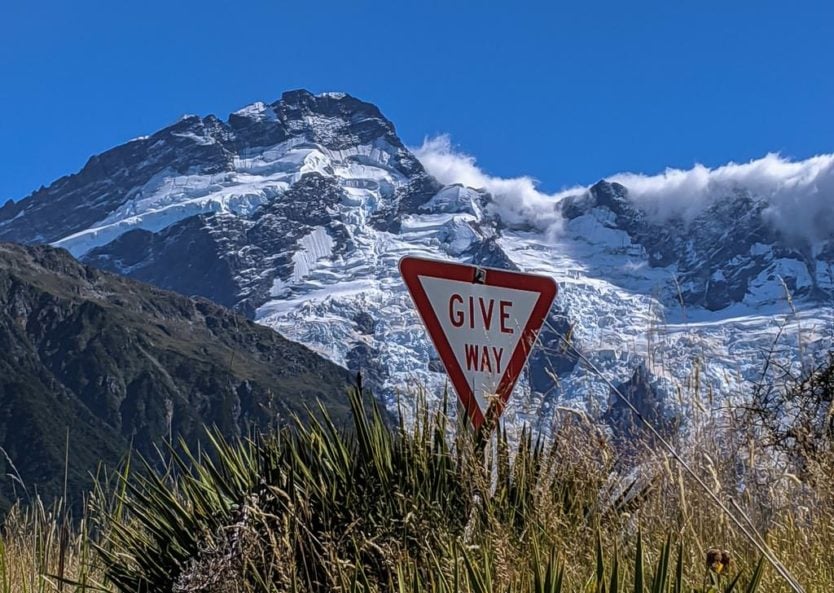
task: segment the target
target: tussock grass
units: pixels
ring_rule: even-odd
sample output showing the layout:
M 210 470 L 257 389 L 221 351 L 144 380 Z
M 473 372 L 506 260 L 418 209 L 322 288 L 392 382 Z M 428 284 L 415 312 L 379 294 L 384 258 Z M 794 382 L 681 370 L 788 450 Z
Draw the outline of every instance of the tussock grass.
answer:
M 15 504 L 5 517 L 0 537 L 0 593 L 43 593 L 55 591 L 79 592 L 95 590 L 104 579 L 104 565 L 94 550 L 87 517 L 75 522 L 69 518 L 64 507 L 59 503 L 46 507 L 39 498 L 27 506 Z
M 526 430 L 514 438 L 482 439 L 450 424 L 445 412 L 419 405 L 413 424 L 389 427 L 378 410 L 367 411 L 358 392 L 349 394 L 354 424 L 338 428 L 324 411 L 290 428 L 232 443 L 212 433 L 208 450 L 173 449 L 164 469 L 126 467 L 112 487 L 101 487 L 93 497 L 90 514 L 62 540 L 59 514 L 17 508 L 6 521 L 2 566 L 7 591 L 54 591 L 63 586 L 56 567 L 56 549 L 64 550 L 64 590 L 98 590 L 129 592 L 345 591 L 448 592 L 591 592 L 790 591 L 749 542 L 669 455 L 646 444 L 638 456 L 623 457 L 592 421 L 579 414 L 561 413 L 553 438 L 542 442 Z M 803 471 L 817 471 L 814 480 L 796 478 L 789 463 L 778 463 L 737 425 L 736 415 L 718 411 L 699 419 L 698 428 L 674 443 L 679 454 L 741 520 L 759 535 L 808 591 L 834 591 L 834 493 L 829 464 L 803 465 Z M 720 559 L 726 549 L 732 559 L 707 565 L 707 558 Z

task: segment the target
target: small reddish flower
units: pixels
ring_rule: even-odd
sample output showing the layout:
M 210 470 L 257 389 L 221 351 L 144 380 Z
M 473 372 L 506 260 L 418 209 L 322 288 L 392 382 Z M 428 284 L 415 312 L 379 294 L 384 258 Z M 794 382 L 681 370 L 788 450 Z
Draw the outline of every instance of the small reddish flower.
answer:
M 715 548 L 710 548 L 706 554 L 706 565 L 708 569 L 717 574 L 721 574 L 728 570 L 731 560 L 730 553 L 726 550 L 722 550 Z

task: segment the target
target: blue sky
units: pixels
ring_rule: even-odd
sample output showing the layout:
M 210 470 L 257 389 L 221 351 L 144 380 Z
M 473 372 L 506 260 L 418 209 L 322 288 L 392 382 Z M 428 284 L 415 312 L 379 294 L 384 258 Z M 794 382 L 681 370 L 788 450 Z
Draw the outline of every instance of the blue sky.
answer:
M 342 90 L 377 104 L 394 123 L 406 144 L 419 145 L 425 137 L 447 132 L 458 149 L 475 156 L 483 169 L 497 176 L 532 175 L 548 191 L 590 182 L 620 171 L 655 173 L 667 167 L 716 166 L 731 161 L 746 161 L 774 151 L 795 159 L 834 151 L 834 6 L 826 1 L 572 2 L 303 2 L 175 2 L 7 1 L 0 6 L 0 200 L 21 198 L 39 186 L 80 168 L 91 155 L 167 125 L 185 113 L 225 115 L 255 100 L 273 101 L 286 89 Z

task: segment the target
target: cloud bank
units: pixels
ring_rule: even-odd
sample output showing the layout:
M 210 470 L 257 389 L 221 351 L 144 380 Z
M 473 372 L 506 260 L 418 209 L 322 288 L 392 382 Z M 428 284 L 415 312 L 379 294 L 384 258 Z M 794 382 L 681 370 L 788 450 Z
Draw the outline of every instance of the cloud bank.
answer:
M 494 207 L 499 217 L 508 225 L 530 225 L 541 230 L 546 230 L 561 222 L 561 218 L 555 208 L 558 199 L 562 194 L 547 194 L 538 190 L 534 178 L 526 176 L 511 178 L 503 178 L 491 176 L 479 168 L 474 157 L 454 150 L 449 135 L 443 135 L 432 138 L 427 138 L 421 147 L 412 150 L 430 174 L 444 184 L 461 184 L 478 189 L 485 189 L 493 195 L 495 202 Z M 575 191 L 584 191 L 583 187 Z
M 659 222 L 679 217 L 689 222 L 716 201 L 744 192 L 767 202 L 765 216 L 779 231 L 792 238 L 824 239 L 834 237 L 834 154 L 819 155 L 802 161 L 793 161 L 776 154 L 769 155 L 743 164 L 732 163 L 712 169 L 699 164 L 688 170 L 668 169 L 659 174 L 620 173 L 605 178 L 628 187 L 630 200 Z M 454 150 L 449 137 L 445 135 L 427 139 L 414 152 L 429 172 L 444 184 L 458 183 L 487 190 L 494 195 L 496 213 L 509 225 L 525 224 L 544 230 L 557 230 L 561 220 L 554 206 L 565 196 L 586 191 L 588 187 L 579 187 L 553 194 L 538 191 L 534 178 L 526 176 L 508 179 L 491 176 L 478 167 L 474 157 Z
M 743 164 L 732 163 L 713 169 L 698 165 L 688 170 L 668 169 L 662 174 L 650 176 L 630 173 L 614 175 L 609 179 L 621 183 L 629 189 L 629 194 L 636 204 L 660 220 L 676 217 L 691 220 L 711 204 L 740 192 L 747 192 L 755 198 L 762 199 L 768 204 L 765 214 L 769 221 L 785 234 L 793 238 L 806 237 L 816 239 L 829 238 L 834 232 L 834 154 L 821 155 L 800 161 L 791 161 L 777 154 L 770 154 Z

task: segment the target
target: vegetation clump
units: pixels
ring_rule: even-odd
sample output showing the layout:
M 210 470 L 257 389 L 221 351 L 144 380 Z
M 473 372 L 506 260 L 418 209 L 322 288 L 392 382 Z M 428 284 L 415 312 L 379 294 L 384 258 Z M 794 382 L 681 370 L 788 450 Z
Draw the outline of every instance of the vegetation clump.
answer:
M 815 481 L 796 480 L 786 467 L 765 463 L 766 454 L 731 425 L 736 416 L 721 410 L 699 420 L 699 429 L 675 443 L 679 459 L 652 448 L 649 440 L 637 466 L 632 452 L 625 458 L 598 425 L 580 413 L 564 411 L 550 440 L 537 439 L 526 429 L 512 436 L 502 431 L 488 438 L 451 425 L 446 413 L 419 403 L 414 422 L 392 425 L 378 408 L 369 410 L 358 390 L 350 394 L 353 422 L 339 427 L 323 409 L 288 428 L 232 442 L 210 433 L 208 448 L 171 447 L 165 467 L 128 460 L 109 486 L 98 487 L 79 529 L 59 520 L 60 513 L 16 507 L 6 521 L 0 575 L 5 591 L 228 592 L 432 591 L 469 593 L 508 592 L 739 592 L 795 590 L 759 554 L 762 544 L 810 591 L 830 591 L 834 585 L 834 555 L 829 544 L 834 532 L 834 497 L 820 473 Z M 682 460 L 732 508 L 747 529 L 741 533 L 678 465 Z
M 213 436 L 212 450 L 174 454 L 166 472 L 147 471 L 121 478 L 123 490 L 114 503 L 99 506 L 95 514 L 103 536 L 98 545 L 107 579 L 121 591 L 525 591 L 710 590 L 755 587 L 766 575 L 757 551 L 702 497 L 664 455 L 648 457 L 639 473 L 626 474 L 614 446 L 591 422 L 579 415 L 566 415 L 551 442 L 536 439 L 526 430 L 511 440 L 504 431 L 492 439 L 478 438 L 462 429 L 450 440 L 451 427 L 443 409 L 431 414 L 423 405 L 413 425 L 388 426 L 379 410 L 367 411 L 357 391 L 351 394 L 353 426 L 338 428 L 324 412 L 306 423 L 234 444 Z M 716 560 L 709 557 L 715 544 L 722 545 Z M 711 458 L 708 451 L 701 450 L 699 459 Z M 733 550 L 733 563 L 723 547 Z

